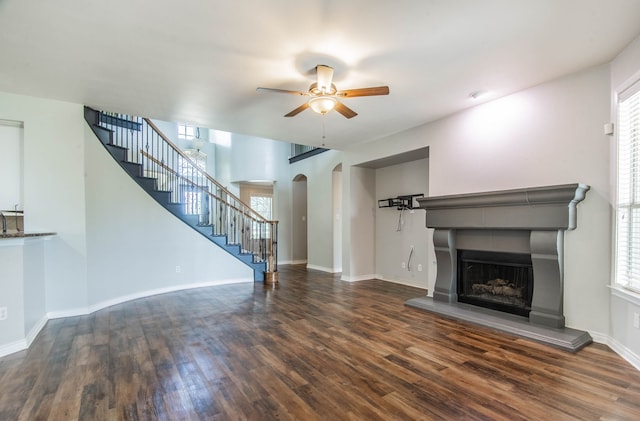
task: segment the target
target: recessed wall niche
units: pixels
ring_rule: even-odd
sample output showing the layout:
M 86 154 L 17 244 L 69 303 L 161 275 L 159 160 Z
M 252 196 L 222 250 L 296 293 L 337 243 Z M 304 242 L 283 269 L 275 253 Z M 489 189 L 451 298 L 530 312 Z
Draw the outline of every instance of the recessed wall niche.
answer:
M 23 210 L 23 123 L 18 121 L 4 120 L 0 119 L 0 178 L 2 185 L 0 189 L 0 210 Z

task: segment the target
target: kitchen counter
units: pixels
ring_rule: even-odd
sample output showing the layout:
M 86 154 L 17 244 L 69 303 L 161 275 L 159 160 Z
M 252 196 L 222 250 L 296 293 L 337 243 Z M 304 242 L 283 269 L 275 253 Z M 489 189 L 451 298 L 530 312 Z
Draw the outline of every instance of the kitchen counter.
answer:
M 54 232 L 26 232 L 13 230 L 9 230 L 5 233 L 0 233 L 0 240 L 3 239 L 26 238 L 39 237 L 52 236 L 57 234 Z

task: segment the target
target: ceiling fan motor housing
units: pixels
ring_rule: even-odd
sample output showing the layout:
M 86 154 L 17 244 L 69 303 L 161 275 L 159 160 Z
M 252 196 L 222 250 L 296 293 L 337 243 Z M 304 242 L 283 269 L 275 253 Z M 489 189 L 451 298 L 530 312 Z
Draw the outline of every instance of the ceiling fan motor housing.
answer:
M 330 87 L 327 87 L 329 88 L 323 86 L 319 87 L 317 82 L 315 82 L 310 85 L 309 92 L 310 94 L 318 96 L 319 95 L 332 95 L 336 94 L 337 90 L 335 84 L 331 83 Z

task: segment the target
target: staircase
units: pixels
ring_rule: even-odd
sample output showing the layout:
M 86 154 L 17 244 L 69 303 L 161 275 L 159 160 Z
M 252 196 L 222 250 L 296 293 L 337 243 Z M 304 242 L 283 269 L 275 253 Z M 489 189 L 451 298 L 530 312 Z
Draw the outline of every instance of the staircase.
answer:
M 204 171 L 158 129 L 151 120 L 139 117 L 101 112 L 85 107 L 85 119 L 105 148 L 120 165 L 152 198 L 186 224 L 242 262 L 252 268 L 255 281 L 263 281 L 277 272 L 277 234 L 278 222 L 267 220 L 240 200 Z

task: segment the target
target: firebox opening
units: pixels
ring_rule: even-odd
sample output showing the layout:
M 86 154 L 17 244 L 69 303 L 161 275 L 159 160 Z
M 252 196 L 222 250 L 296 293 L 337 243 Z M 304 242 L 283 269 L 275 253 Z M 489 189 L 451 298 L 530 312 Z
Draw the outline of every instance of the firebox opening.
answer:
M 533 292 L 533 270 L 530 254 L 494 252 L 469 250 L 458 250 L 458 270 L 457 285 L 458 301 L 465 303 L 528 317 L 530 312 Z

